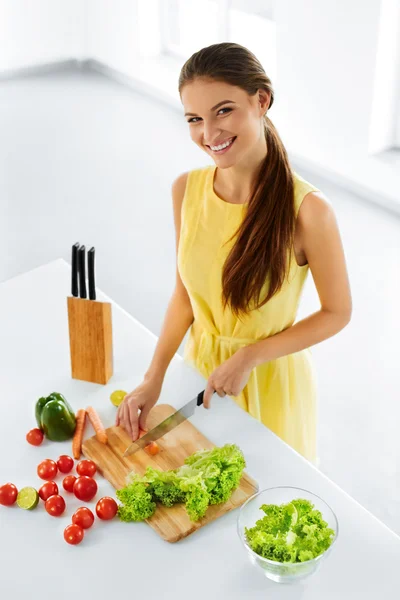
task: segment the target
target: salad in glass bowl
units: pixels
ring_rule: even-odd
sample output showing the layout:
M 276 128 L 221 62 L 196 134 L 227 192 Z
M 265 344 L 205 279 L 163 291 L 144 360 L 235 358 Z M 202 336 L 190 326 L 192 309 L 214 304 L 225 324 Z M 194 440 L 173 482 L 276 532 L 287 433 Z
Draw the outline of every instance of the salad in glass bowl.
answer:
M 281 486 L 262 490 L 250 497 L 240 508 L 237 523 L 238 534 L 251 562 L 263 570 L 265 575 L 271 580 L 282 583 L 296 582 L 309 576 L 316 571 L 322 560 L 328 556 L 338 536 L 339 528 L 335 513 L 320 497 L 304 489 L 287 486 Z

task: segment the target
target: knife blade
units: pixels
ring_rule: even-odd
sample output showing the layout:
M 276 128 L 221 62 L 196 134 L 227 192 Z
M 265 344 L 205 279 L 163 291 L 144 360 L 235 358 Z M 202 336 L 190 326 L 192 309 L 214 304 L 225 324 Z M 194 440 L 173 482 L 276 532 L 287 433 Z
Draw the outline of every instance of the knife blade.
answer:
M 80 245 L 78 241 L 72 247 L 71 271 L 71 292 L 72 296 L 77 297 L 79 296 L 78 287 L 78 274 L 79 270 L 78 259 L 78 250 Z
M 196 407 L 203 405 L 204 390 L 181 408 L 160 423 L 139 439 L 128 446 L 123 455 L 125 457 L 130 455 L 141 449 L 142 449 L 150 443 L 162 437 L 194 414 Z
M 80 294 L 80 298 L 87 298 L 86 289 L 86 280 L 85 257 L 85 245 L 81 245 L 78 252 L 79 260 L 79 282 Z
M 89 300 L 96 300 L 95 277 L 95 249 L 93 246 L 88 253 L 88 273 L 89 295 Z

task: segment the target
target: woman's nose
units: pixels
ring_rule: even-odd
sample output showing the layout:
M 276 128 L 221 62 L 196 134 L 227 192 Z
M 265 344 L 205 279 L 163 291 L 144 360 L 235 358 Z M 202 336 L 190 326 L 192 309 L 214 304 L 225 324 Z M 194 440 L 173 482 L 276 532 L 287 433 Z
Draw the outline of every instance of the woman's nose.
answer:
M 203 143 L 209 145 L 211 145 L 216 138 L 217 140 L 218 133 L 217 129 L 213 123 L 208 123 L 204 122 L 203 129 Z

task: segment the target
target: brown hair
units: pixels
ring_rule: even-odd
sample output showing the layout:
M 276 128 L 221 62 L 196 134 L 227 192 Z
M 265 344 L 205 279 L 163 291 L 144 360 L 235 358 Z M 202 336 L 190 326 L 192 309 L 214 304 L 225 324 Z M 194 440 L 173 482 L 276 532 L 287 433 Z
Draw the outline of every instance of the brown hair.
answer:
M 275 294 L 280 290 L 290 267 L 291 251 L 294 239 L 295 220 L 293 176 L 286 151 L 276 129 L 269 118 L 264 116 L 264 128 L 267 146 L 267 155 L 256 175 L 245 215 L 239 227 L 230 239 L 237 235 L 237 239 L 225 262 L 222 275 L 223 303 L 224 309 L 229 301 L 235 315 L 240 316 L 239 312 L 246 312 L 252 299 L 255 299 L 257 309 L 264 305 Z M 198 78 L 224 82 L 240 88 L 252 96 L 261 88 L 271 94 L 269 109 L 273 105 L 274 94 L 271 82 L 257 58 L 247 48 L 235 43 L 225 42 L 206 47 L 192 55 L 182 67 L 179 79 L 179 93 L 181 94 L 183 86 Z M 260 294 L 268 276 L 269 278 L 268 293 L 260 302 Z

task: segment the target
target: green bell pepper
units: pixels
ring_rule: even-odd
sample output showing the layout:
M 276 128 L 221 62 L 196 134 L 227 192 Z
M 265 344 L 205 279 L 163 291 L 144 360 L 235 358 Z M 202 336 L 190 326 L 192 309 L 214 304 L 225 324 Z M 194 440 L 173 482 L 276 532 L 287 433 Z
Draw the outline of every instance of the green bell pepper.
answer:
M 74 412 L 62 394 L 54 392 L 48 396 L 39 398 L 36 404 L 35 411 L 36 420 L 39 428 L 42 430 L 47 438 L 53 441 L 64 441 L 72 438 L 74 434 L 76 426 L 76 420 Z

